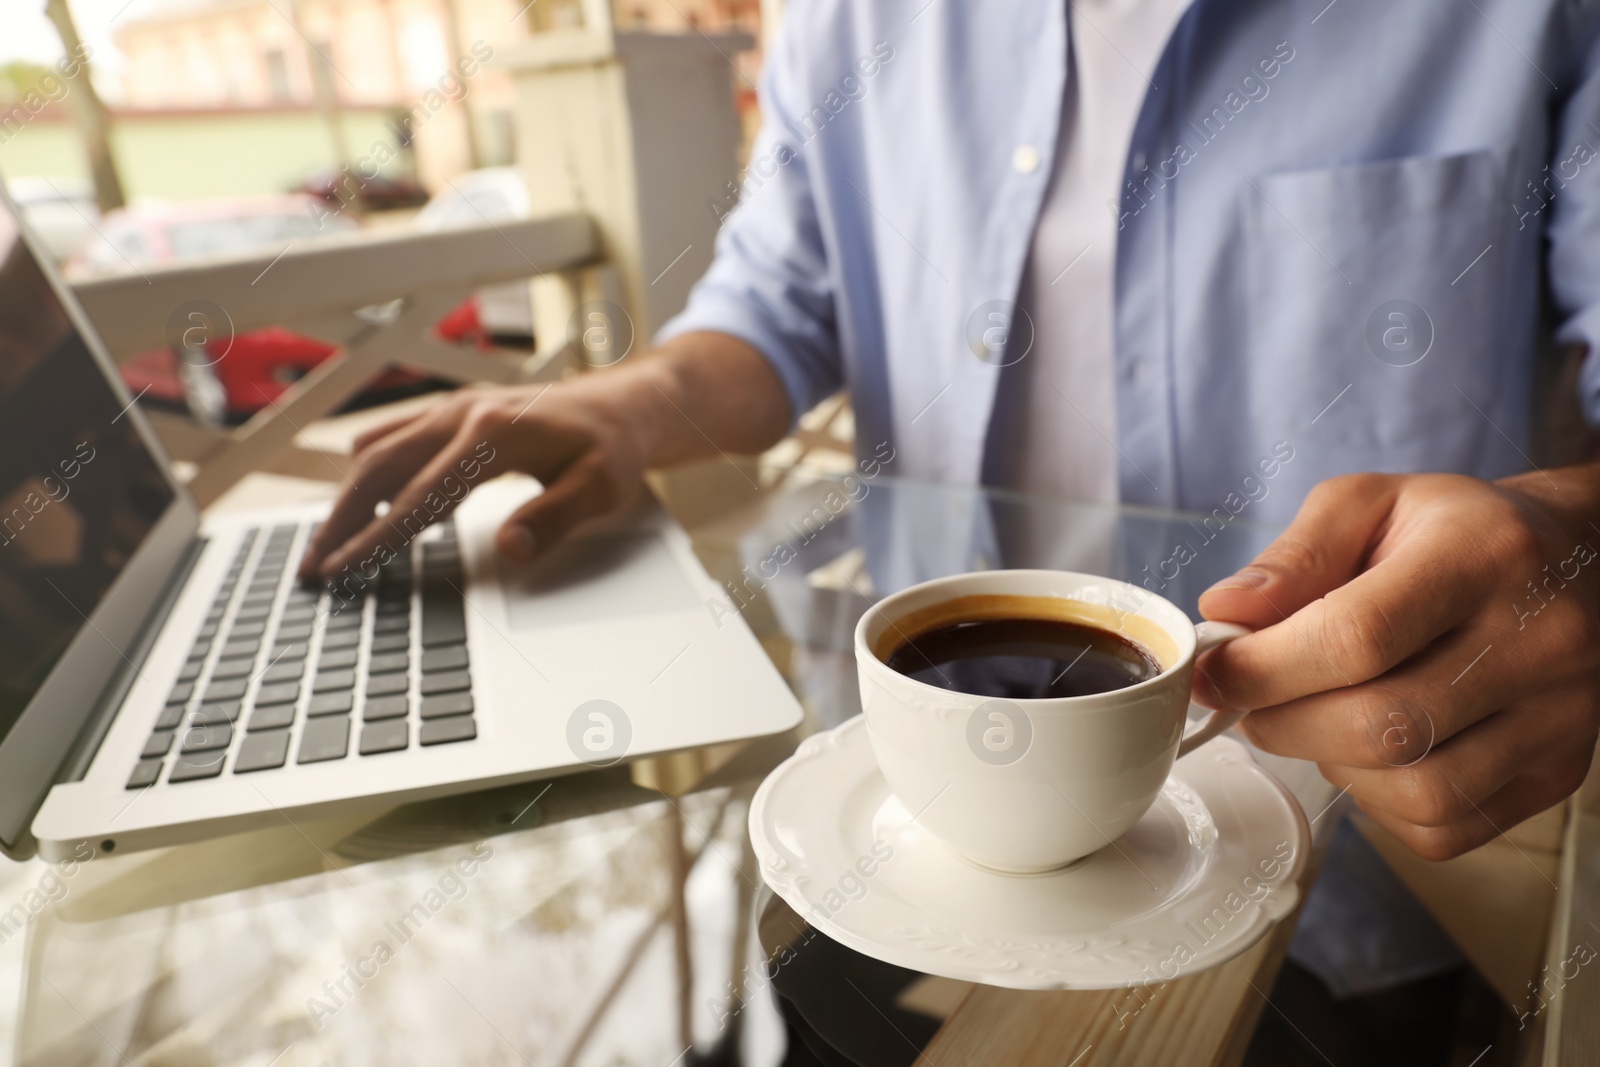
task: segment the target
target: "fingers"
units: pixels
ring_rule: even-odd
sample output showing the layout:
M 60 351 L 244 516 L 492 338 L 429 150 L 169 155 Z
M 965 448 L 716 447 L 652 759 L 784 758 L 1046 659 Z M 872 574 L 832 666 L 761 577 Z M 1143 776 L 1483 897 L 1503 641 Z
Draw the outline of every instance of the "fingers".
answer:
M 1484 585 L 1473 573 L 1474 557 L 1441 551 L 1427 536 L 1406 539 L 1372 567 L 1278 623 L 1225 644 L 1209 653 L 1196 677 L 1201 703 L 1254 709 L 1281 704 L 1316 692 L 1351 686 L 1376 678 L 1463 622 L 1481 606 Z
M 1383 475 L 1353 475 L 1320 483 L 1308 496 L 1291 525 L 1246 568 L 1210 588 L 1200 597 L 1199 608 L 1205 618 L 1238 623 L 1256 629 L 1276 624 L 1345 582 L 1358 573 L 1376 536 L 1392 510 L 1397 491 L 1395 480 Z
M 358 448 L 351 473 L 350 484 L 308 546 L 298 570 L 301 580 L 330 576 L 338 571 L 340 564 L 330 565 L 329 557 L 338 551 L 369 524 L 379 503 L 392 497 L 455 432 L 450 413 L 440 410 L 425 418 L 407 422 L 386 436 L 369 441 Z M 339 552 L 342 560 L 349 552 Z
M 352 452 L 358 454 L 385 437 L 405 427 L 436 414 L 439 405 L 432 405 L 427 408 L 391 419 L 358 435 L 354 442 Z
M 1593 753 L 1595 697 L 1584 684 L 1543 694 L 1490 716 L 1428 752 L 1412 765 L 1380 770 L 1322 764 L 1327 780 L 1348 789 L 1363 809 L 1409 843 L 1413 838 L 1435 852 L 1474 847 L 1494 833 L 1486 818 L 1504 829 L 1549 806 L 1576 789 L 1587 773 Z
M 1559 778 L 1543 771 L 1531 771 L 1515 778 L 1501 790 L 1483 802 L 1468 806 L 1465 814 L 1441 826 L 1416 825 L 1357 799 L 1357 805 L 1371 818 L 1422 858 L 1437 861 L 1451 859 L 1489 843 L 1517 824 L 1554 806 L 1571 794 L 1581 783 L 1588 764 L 1585 760 L 1577 773 L 1567 767 Z
M 468 469 L 469 464 L 484 477 L 492 477 L 493 448 L 486 442 L 483 425 L 477 420 L 467 420 L 456 432 L 394 496 L 388 513 L 374 518 L 327 556 L 319 571 L 329 581 L 346 567 L 361 566 L 384 546 L 396 553 L 430 524 L 449 515 L 466 495 L 467 483 L 456 471 Z M 417 445 L 410 440 L 396 446 L 409 459 Z
M 1464 668 L 1479 665 L 1486 642 L 1474 628 L 1446 638 L 1385 675 L 1363 684 L 1316 693 L 1250 713 L 1240 727 L 1259 748 L 1280 755 L 1355 768 L 1401 767 L 1415 762 L 1431 750 L 1548 680 L 1498 656 L 1467 683 Z
M 497 535 L 497 545 L 502 554 L 515 562 L 528 562 L 546 553 L 583 522 L 604 516 L 614 511 L 625 502 L 627 490 L 606 466 L 600 453 L 592 453 L 571 465 L 541 494 L 522 506 L 508 518 Z

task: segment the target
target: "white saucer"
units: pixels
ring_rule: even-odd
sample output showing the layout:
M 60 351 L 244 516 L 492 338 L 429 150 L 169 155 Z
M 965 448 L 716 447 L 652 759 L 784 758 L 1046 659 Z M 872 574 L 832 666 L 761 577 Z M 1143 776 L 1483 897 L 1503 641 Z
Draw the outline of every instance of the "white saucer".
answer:
M 911 820 L 876 768 L 863 718 L 858 716 L 830 731 L 810 737 L 762 783 L 752 802 L 748 826 L 765 881 L 789 906 L 828 937 L 876 959 L 930 974 L 1020 989 L 1107 988 L 1162 981 L 1223 963 L 1249 948 L 1296 905 L 1311 838 L 1306 820 L 1294 797 L 1233 739 L 1217 738 L 1180 761 L 1150 811 L 1114 844 L 1058 872 L 1021 876 L 991 871 L 961 858 Z

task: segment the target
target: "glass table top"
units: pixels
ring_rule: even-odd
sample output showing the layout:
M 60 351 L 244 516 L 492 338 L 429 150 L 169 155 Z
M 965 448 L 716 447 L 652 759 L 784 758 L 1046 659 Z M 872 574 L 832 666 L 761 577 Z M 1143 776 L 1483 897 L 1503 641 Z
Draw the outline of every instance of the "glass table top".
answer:
M 825 946 L 762 887 L 744 829 L 749 799 L 762 777 L 808 733 L 836 725 L 859 711 L 850 633 L 872 600 L 917 581 L 977 569 L 1038 566 L 1122 577 L 1168 597 L 1193 616 L 1198 593 L 1247 562 L 1275 532 L 1223 511 L 1207 516 L 1052 501 L 1012 494 L 849 475 L 779 488 L 689 526 L 698 554 L 765 647 L 806 707 L 806 723 L 791 734 L 666 759 L 405 806 L 309 820 L 178 848 L 72 864 L 8 864 L 0 873 L 0 1000 L 12 989 L 17 1064 L 312 1064 L 765 1065 L 914 1060 L 956 991 Z M 865 1013 L 808 994 L 848 976 L 896 1038 Z M 827 1018 L 840 1019 L 846 1038 L 828 1037 Z

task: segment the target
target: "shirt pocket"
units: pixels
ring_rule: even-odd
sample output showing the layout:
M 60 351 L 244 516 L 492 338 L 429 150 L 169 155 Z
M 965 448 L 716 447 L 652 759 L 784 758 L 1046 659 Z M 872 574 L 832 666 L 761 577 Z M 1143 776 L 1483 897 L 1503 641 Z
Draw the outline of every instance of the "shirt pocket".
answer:
M 1249 303 L 1247 393 L 1251 418 L 1292 440 L 1304 437 L 1313 418 L 1317 437 L 1339 445 L 1345 469 L 1471 469 L 1491 427 L 1471 407 L 1491 413 L 1506 332 L 1501 313 L 1505 264 L 1511 263 L 1507 187 L 1513 150 L 1506 148 L 1258 176 L 1244 192 Z

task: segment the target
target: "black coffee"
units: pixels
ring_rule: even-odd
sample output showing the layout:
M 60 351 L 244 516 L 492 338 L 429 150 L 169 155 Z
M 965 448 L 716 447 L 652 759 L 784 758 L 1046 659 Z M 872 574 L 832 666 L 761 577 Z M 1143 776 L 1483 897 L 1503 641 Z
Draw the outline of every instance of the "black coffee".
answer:
M 953 622 L 931 628 L 899 644 L 886 659 L 887 665 L 898 673 L 945 689 L 973 695 L 1010 699 L 1076 697 L 1118 690 L 1155 677 L 1163 668 L 1146 649 L 1113 633 L 1095 627 L 1057 619 L 1031 618 L 980 618 Z

